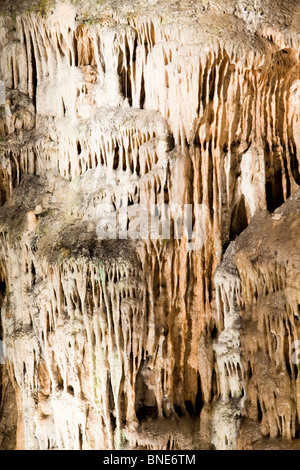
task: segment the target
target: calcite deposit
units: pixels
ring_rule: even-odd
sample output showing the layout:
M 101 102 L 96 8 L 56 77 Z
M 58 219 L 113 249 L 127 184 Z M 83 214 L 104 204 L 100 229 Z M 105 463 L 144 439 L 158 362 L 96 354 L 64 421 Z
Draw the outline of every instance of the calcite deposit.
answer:
M 0 449 L 136 449 L 163 450 L 300 449 L 300 240 L 300 4 L 298 0 L 68 0 L 0 0 L 0 87 L 6 91 L 0 110 L 0 339 L 4 345 L 5 360 L 0 367 Z M 123 213 L 122 228 L 138 227 L 135 209 L 142 207 L 145 213 L 163 217 L 170 206 L 167 229 L 145 235 L 145 226 L 139 228 L 139 236 L 100 237 L 99 224 L 105 214 Z M 180 213 L 187 204 L 191 209 L 191 230 L 187 230 Z

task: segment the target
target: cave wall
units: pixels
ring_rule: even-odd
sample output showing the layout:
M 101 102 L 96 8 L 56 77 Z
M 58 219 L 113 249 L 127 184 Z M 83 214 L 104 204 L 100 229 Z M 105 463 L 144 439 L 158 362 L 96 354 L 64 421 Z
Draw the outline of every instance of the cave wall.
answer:
M 14 9 L 4 0 L 0 20 L 0 77 L 6 84 L 6 99 L 0 117 L 0 287 L 1 320 L 9 381 L 15 389 L 8 406 L 18 410 L 18 419 L 11 417 L 17 448 L 36 449 L 137 449 L 225 449 L 288 445 L 297 446 L 299 431 L 297 370 L 291 362 L 294 341 L 298 340 L 299 245 L 297 235 L 299 168 L 300 103 L 299 10 L 296 2 L 225 1 L 152 1 L 145 5 L 137 0 L 121 4 L 114 2 L 16 2 Z M 171 213 L 171 239 L 99 240 L 96 226 L 104 204 L 112 204 L 116 210 L 142 205 L 151 211 L 151 205 L 193 205 L 193 227 L 202 227 L 200 245 L 189 250 L 189 233 L 176 240 L 177 214 Z M 294 255 L 285 245 L 277 262 L 265 249 L 254 263 L 247 247 L 251 240 L 257 253 L 260 232 L 262 247 L 281 219 L 275 210 L 287 206 L 288 226 L 281 224 L 270 250 L 280 252 L 274 245 L 289 233 Z M 136 222 L 129 212 L 125 225 Z M 287 263 L 293 264 L 289 275 Z

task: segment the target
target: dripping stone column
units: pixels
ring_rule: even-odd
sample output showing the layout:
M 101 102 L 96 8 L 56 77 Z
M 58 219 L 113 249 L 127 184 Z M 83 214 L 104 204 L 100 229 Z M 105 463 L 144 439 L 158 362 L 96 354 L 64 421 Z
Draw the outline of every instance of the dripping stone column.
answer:
M 232 450 L 236 449 L 236 444 L 239 432 L 240 418 L 243 408 L 244 398 L 243 367 L 241 362 L 240 339 L 240 317 L 238 304 L 239 302 L 241 282 L 239 275 L 233 260 L 234 253 L 233 246 L 231 244 L 226 253 L 223 261 L 218 268 L 215 274 L 214 280 L 216 287 L 216 297 L 219 320 L 225 327 L 214 344 L 214 348 L 219 379 L 219 392 L 220 396 L 218 400 L 214 405 L 213 418 L 213 427 L 212 444 L 219 450 Z

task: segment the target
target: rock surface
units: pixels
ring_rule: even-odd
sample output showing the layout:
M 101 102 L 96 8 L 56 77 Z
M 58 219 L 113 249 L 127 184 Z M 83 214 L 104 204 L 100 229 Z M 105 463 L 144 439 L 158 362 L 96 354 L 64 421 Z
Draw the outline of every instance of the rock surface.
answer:
M 296 355 L 300 329 L 300 253 L 299 230 L 300 202 L 300 8 L 298 0 L 103 1 L 0 0 L 0 78 L 5 83 L 6 93 L 0 116 L 0 338 L 4 343 L 6 362 L 0 369 L 0 448 L 37 449 L 300 449 L 300 378 Z M 170 219 L 171 239 L 164 236 L 100 240 L 98 223 L 107 207 L 127 211 L 125 227 L 136 226 L 134 208 L 142 206 L 149 214 L 156 203 L 162 217 L 165 205 L 174 206 Z M 196 244 L 186 230 L 176 238 L 182 227 L 178 214 L 186 203 L 192 206 L 193 229 L 202 228 Z

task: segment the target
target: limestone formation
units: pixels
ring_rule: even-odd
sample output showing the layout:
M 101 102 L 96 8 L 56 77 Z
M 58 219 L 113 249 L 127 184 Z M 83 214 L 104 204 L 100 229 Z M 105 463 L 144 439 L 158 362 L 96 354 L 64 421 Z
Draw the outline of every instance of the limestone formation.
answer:
M 125 2 L 114 0 L 0 0 L 0 78 L 6 94 L 0 114 L 0 339 L 4 342 L 5 364 L 0 365 L 0 449 L 159 449 L 168 450 L 201 449 L 300 449 L 300 377 L 299 373 L 300 327 L 300 156 L 300 5 L 298 0 L 129 0 Z M 166 208 L 171 207 L 167 229 L 145 235 L 147 224 L 139 227 L 140 237 L 118 236 L 105 239 L 99 236 L 99 220 L 118 214 L 118 228 L 138 228 L 136 208 L 142 208 L 147 215 L 166 217 Z M 179 215 L 185 205 L 192 207 L 190 232 Z

